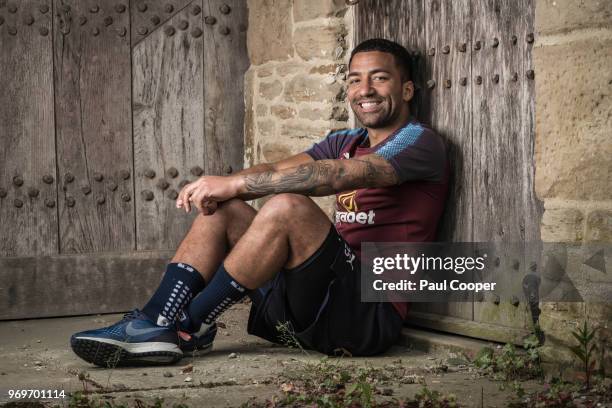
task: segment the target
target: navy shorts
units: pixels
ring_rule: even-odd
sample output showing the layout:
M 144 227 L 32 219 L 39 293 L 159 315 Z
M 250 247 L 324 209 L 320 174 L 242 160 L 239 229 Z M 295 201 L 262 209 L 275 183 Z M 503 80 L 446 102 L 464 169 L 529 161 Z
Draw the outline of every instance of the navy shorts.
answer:
M 398 341 L 403 323 L 401 318 L 391 303 L 372 303 L 360 302 L 360 266 L 358 258 L 347 244 L 332 226 L 329 233 L 321 247 L 308 259 L 296 268 L 279 272 L 274 279 L 263 287 L 253 291 L 251 295 L 252 303 L 247 332 L 275 343 L 285 344 L 288 331 L 306 349 L 315 350 L 329 355 L 350 354 L 356 356 L 366 356 L 382 353 Z

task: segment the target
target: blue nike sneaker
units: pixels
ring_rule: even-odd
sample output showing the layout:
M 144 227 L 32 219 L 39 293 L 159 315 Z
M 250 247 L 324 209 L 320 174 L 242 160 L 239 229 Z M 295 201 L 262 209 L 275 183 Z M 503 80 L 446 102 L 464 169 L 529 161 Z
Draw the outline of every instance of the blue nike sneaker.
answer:
M 179 337 L 174 327 L 162 327 L 157 325 L 136 308 L 127 314 L 118 322 L 108 327 L 80 332 L 71 336 L 71 347 L 76 354 L 86 361 L 102 367 L 112 368 L 117 366 L 138 365 L 153 365 L 170 364 L 176 362 L 182 358 L 183 354 L 179 346 Z

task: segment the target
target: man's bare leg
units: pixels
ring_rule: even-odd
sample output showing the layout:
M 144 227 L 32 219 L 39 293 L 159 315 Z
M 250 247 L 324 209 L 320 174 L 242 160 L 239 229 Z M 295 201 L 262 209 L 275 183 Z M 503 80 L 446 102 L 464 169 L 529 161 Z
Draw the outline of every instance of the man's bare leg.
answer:
M 294 194 L 281 194 L 271 198 L 257 214 L 244 234 L 238 241 L 205 289 L 191 301 L 187 308 L 190 326 L 189 331 L 197 332 L 196 336 L 206 333 L 220 314 L 230 306 L 244 297 L 249 291 L 260 287 L 275 276 L 282 268 L 291 269 L 297 267 L 313 255 L 323 243 L 330 231 L 331 224 L 325 213 L 308 197 Z
M 202 275 L 206 282 L 210 280 L 230 249 L 234 247 L 238 241 L 246 231 L 258 212 L 243 201 L 238 199 L 234 199 L 220 204 L 213 215 L 198 215 L 191 227 L 179 246 L 171 262 L 176 263 L 182 262 L 192 266 Z
M 250 226 L 226 258 L 224 264 L 229 273 L 243 285 L 250 289 L 258 288 L 271 279 L 283 268 L 291 269 L 297 267 L 306 260 L 321 246 L 330 230 L 331 224 L 326 214 L 308 197 L 295 194 L 281 194 L 271 198 L 262 208 L 255 217 Z

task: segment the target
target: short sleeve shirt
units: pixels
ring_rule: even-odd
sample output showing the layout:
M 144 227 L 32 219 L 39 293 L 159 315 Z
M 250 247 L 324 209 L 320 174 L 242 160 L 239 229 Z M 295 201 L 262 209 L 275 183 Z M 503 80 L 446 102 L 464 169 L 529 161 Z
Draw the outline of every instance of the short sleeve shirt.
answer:
M 306 151 L 314 160 L 331 159 L 349 159 L 369 154 L 376 154 L 386 159 L 394 168 L 400 181 L 398 185 L 381 188 L 369 188 L 343 192 L 336 194 L 334 223 L 337 230 L 356 253 L 360 255 L 362 242 L 426 242 L 435 240 L 438 223 L 442 215 L 448 191 L 449 179 L 449 169 L 446 144 L 442 138 L 430 128 L 412 119 L 406 124 L 374 147 L 370 147 L 367 130 L 363 128 L 337 131 L 329 134 L 323 141 L 316 143 Z M 404 319 L 407 313 L 407 305 L 393 303 Z

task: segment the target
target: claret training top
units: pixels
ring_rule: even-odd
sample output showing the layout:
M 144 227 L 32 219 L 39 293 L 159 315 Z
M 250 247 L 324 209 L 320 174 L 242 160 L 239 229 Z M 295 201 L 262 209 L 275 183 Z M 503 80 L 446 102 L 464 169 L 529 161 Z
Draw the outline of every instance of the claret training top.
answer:
M 361 128 L 331 132 L 323 141 L 316 143 L 306 152 L 315 160 L 330 159 L 348 159 L 374 153 L 383 157 L 394 167 L 401 184 L 383 188 L 368 188 L 338 193 L 336 197 L 335 228 L 359 256 L 362 242 L 426 242 L 435 240 L 438 222 L 442 215 L 449 185 L 449 168 L 446 145 L 441 137 L 429 127 L 411 119 L 408 123 L 374 147 L 370 147 L 367 129 Z M 405 320 L 408 310 L 408 303 L 393 302 L 396 309 Z

